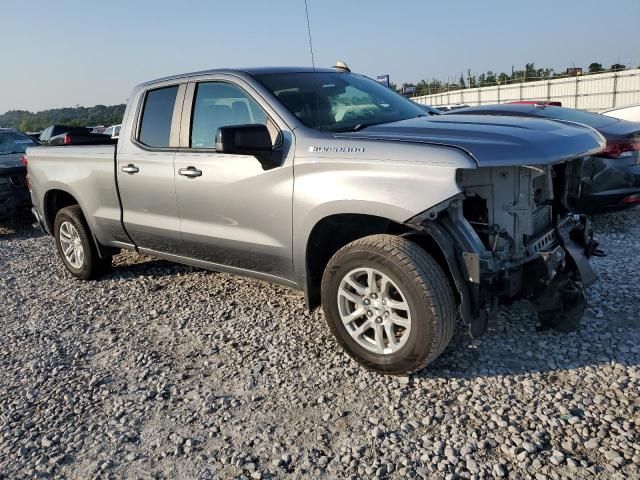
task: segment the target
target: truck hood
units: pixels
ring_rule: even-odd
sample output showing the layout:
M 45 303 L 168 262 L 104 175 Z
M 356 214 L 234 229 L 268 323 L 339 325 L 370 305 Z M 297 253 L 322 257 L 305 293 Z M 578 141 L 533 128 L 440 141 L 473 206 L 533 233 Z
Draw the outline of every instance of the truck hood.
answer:
M 422 117 L 368 127 L 362 131 L 336 134 L 336 138 L 371 139 L 404 142 L 437 144 L 456 147 L 464 150 L 472 156 L 479 166 L 502 166 L 551 164 L 599 152 L 604 148 L 605 140 L 600 134 L 591 128 L 573 123 L 552 120 L 517 117 L 448 114 L 440 116 Z

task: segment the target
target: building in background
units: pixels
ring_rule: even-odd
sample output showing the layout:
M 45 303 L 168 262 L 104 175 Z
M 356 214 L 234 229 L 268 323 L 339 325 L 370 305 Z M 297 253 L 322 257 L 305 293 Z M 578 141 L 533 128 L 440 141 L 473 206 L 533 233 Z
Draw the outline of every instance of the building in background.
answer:
M 386 75 L 378 75 L 376 78 L 377 81 L 382 84 L 389 88 L 390 86 L 390 75 L 388 74 L 384 74 Z
M 400 90 L 400 93 L 404 96 L 411 97 L 409 96 L 415 95 L 416 91 L 416 87 L 411 85 L 403 85 Z

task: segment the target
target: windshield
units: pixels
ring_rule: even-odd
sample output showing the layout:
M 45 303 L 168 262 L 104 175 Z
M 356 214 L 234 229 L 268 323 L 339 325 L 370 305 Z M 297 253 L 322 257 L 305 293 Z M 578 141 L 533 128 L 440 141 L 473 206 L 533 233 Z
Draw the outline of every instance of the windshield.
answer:
M 32 138 L 20 132 L 14 131 L 6 131 L 4 132 L 0 131 L 0 155 L 24 153 L 27 147 L 35 145 L 35 143 Z
M 357 130 L 373 125 L 398 121 L 428 114 L 415 104 L 377 82 L 361 75 L 339 72 L 307 72 L 303 73 L 269 74 L 258 75 L 254 77 L 269 90 L 306 126 L 322 131 L 339 132 Z
M 542 107 L 544 108 L 537 107 L 535 115 L 540 116 L 545 118 L 563 120 L 580 123 L 584 124 L 593 128 L 597 128 L 617 122 L 617 120 L 603 115 L 578 110 L 570 108 L 548 106 Z

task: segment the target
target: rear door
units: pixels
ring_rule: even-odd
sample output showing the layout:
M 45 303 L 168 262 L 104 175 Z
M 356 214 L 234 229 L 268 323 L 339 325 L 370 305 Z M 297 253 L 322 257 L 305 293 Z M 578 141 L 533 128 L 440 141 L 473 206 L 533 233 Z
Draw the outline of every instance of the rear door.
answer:
M 291 243 L 292 235 L 293 156 L 293 136 L 266 103 L 243 80 L 222 75 L 190 83 L 185 98 L 180 146 L 175 158 L 176 192 L 181 219 L 184 256 L 220 265 L 286 279 L 292 279 Z M 218 127 L 244 124 L 265 124 L 269 129 L 280 160 L 279 166 L 265 165 L 256 156 L 218 153 L 214 147 Z
M 174 158 L 178 143 L 181 111 L 186 83 L 175 82 L 158 85 L 140 93 L 137 100 L 139 106 L 135 119 L 128 121 L 128 130 L 118 144 L 117 165 L 117 176 L 123 211 L 123 222 L 128 234 L 138 247 L 151 251 L 175 253 L 181 249 L 180 222 L 175 192 L 174 169 Z

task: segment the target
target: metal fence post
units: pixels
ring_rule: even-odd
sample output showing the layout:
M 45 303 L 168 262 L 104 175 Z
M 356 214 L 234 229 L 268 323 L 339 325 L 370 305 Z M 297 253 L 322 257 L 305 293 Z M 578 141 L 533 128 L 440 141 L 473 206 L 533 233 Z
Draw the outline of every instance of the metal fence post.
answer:
M 523 87 L 523 83 L 520 83 L 519 86 L 519 100 L 521 101 L 523 100 L 522 91 Z
M 618 77 L 617 72 L 613 72 L 613 87 L 612 104 L 612 108 L 616 107 L 617 87 L 617 81 Z
M 576 76 L 575 79 L 575 91 L 574 104 L 574 108 L 578 109 L 578 105 L 579 87 L 579 77 Z
M 551 94 L 550 96 L 551 90 L 551 82 L 549 79 L 547 82 L 547 101 L 550 102 L 551 100 Z

